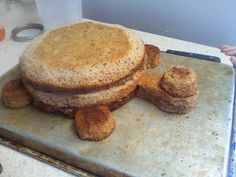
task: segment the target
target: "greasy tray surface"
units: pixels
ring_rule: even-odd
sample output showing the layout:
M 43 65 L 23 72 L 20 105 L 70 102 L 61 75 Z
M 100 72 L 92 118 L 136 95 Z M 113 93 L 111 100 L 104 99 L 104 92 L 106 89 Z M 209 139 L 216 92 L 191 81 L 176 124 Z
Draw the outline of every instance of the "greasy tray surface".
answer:
M 114 133 L 106 139 L 100 142 L 94 142 L 82 141 L 77 138 L 74 128 L 74 123 L 72 119 L 68 119 L 59 114 L 47 114 L 39 111 L 32 106 L 28 106 L 22 109 L 13 111 L 6 108 L 0 102 L 0 135 L 34 149 L 42 152 L 73 165 L 79 167 L 107 176 L 124 174 L 134 176 L 223 176 L 223 171 L 227 144 L 228 142 L 228 122 L 231 116 L 233 97 L 233 69 L 228 66 L 205 61 L 167 54 L 161 54 L 161 66 L 153 70 L 155 72 L 163 72 L 168 66 L 181 64 L 193 68 L 198 75 L 198 80 L 200 93 L 197 106 L 189 114 L 179 115 L 165 113 L 158 109 L 152 104 L 146 101 L 136 98 L 118 110 L 113 113 L 116 119 L 117 124 Z M 0 89 L 9 80 L 19 76 L 19 69 L 14 69 L 0 78 Z

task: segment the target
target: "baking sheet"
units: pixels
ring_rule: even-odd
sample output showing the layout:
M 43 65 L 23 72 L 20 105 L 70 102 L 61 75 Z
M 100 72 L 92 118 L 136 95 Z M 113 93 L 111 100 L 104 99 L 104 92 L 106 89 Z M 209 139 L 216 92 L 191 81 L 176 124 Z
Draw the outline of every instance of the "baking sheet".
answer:
M 65 118 L 62 114 L 47 114 L 39 111 L 31 105 L 19 110 L 9 110 L 0 104 L 0 134 L 4 137 L 47 154 L 50 156 L 63 161 L 77 167 L 105 176 L 215 176 L 213 177 L 221 176 L 226 174 L 229 145 L 229 129 L 232 119 L 233 93 L 234 74 L 232 68 L 226 65 L 220 64 L 167 54 L 161 54 L 161 65 L 152 72 L 163 72 L 168 67 L 172 65 L 184 65 L 193 68 L 198 75 L 198 80 L 200 93 L 197 106 L 192 112 L 182 115 L 171 114 L 165 113 L 158 109 L 152 104 L 142 99 L 136 98 L 118 110 L 113 113 L 116 119 L 116 128 L 113 134 L 108 138 L 100 142 L 94 142 L 82 141 L 77 138 L 74 127 L 74 120 Z M 0 88 L 9 80 L 19 76 L 19 72 L 17 68 L 0 78 Z
M 17 151 L 41 161 L 46 163 L 50 165 L 58 168 L 62 170 L 72 174 L 76 176 L 83 177 L 97 177 L 97 175 L 94 175 L 88 172 L 75 167 L 63 162 L 50 157 L 49 156 L 39 152 L 27 147 L 21 145 L 17 143 L 11 141 L 0 136 L 0 144 Z

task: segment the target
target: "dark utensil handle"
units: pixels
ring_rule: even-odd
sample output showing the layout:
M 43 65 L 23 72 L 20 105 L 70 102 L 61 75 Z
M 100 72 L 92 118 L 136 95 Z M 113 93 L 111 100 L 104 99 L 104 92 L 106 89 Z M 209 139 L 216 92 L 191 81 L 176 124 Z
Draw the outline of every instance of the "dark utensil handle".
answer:
M 200 54 L 187 52 L 172 50 L 168 50 L 164 53 L 167 53 L 177 55 L 189 57 L 198 59 L 210 61 L 214 62 L 221 63 L 221 59 L 219 57 L 207 55 Z

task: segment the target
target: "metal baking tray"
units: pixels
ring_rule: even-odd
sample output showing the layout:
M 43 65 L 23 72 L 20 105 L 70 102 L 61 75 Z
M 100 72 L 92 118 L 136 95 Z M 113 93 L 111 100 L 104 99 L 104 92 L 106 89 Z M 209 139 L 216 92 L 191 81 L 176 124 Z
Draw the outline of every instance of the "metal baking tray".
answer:
M 98 142 L 81 141 L 78 138 L 75 131 L 73 119 L 69 119 L 60 114 L 47 114 L 39 111 L 31 105 L 19 110 L 12 110 L 5 108 L 0 102 L 0 135 L 8 139 L 48 155 L 53 158 L 64 162 L 81 169 L 103 176 L 210 176 L 227 176 L 227 171 L 229 159 L 232 120 L 234 88 L 234 70 L 230 66 L 206 61 L 197 60 L 185 57 L 168 54 L 161 54 L 161 65 L 152 71 L 155 72 L 164 72 L 169 66 L 176 65 L 184 65 L 192 68 L 198 75 L 198 80 L 200 93 L 197 106 L 190 113 L 181 115 L 164 113 L 149 102 L 136 97 L 127 104 L 113 113 L 117 123 L 116 128 L 113 134 L 105 140 Z M 0 77 L 0 89 L 8 81 L 21 75 L 17 67 Z

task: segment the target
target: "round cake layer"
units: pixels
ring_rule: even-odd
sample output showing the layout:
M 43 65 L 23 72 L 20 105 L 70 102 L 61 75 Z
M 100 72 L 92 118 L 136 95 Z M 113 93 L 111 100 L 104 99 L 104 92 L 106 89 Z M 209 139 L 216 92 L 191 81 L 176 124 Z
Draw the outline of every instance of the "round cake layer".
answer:
M 24 52 L 20 59 L 20 67 L 24 77 L 35 85 L 42 86 L 46 86 L 55 90 L 69 91 L 81 88 L 99 88 L 119 81 L 131 75 L 143 65 L 145 51 L 143 42 L 140 37 L 130 30 L 122 26 L 99 23 L 85 22 L 64 27 L 51 31 L 45 33 L 33 41 Z
M 134 74 L 132 78 L 123 84 L 106 89 L 95 92 L 84 94 L 68 94 L 68 92 L 65 92 L 65 94 L 61 93 L 56 94 L 56 93 L 42 91 L 34 88 L 32 85 L 26 82 L 25 86 L 32 96 L 39 101 L 46 104 L 50 105 L 54 107 L 81 107 L 79 108 L 85 107 L 103 104 L 104 105 L 106 105 L 112 102 L 114 102 L 124 97 L 128 96 L 131 92 L 135 90 L 140 77 L 143 71 L 139 71 Z
M 78 107 L 57 107 L 53 106 L 43 103 L 38 100 L 34 99 L 32 104 L 44 112 L 49 113 L 60 112 L 66 115 L 70 118 L 74 118 L 74 117 L 76 113 L 80 108 Z M 108 103 L 105 105 L 109 107 L 110 111 L 114 111 L 118 109 L 127 103 L 136 96 L 136 89 L 133 91 L 128 95 L 116 101 Z

